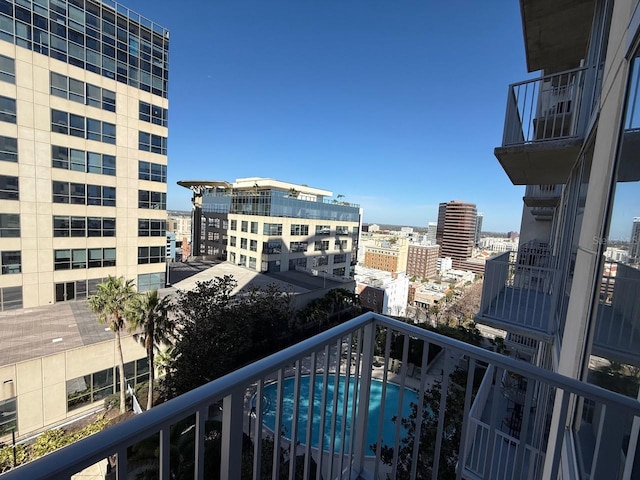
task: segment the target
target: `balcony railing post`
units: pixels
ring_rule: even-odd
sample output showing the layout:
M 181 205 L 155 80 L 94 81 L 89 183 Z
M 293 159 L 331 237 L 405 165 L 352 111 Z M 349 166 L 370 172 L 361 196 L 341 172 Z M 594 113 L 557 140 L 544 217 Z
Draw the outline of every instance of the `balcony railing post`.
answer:
M 221 464 L 221 478 L 241 478 L 241 473 L 242 448 L 243 436 L 243 420 L 244 390 L 238 389 L 223 398 Z
M 593 456 L 590 478 L 612 478 L 614 473 L 620 466 L 620 446 L 622 445 L 623 435 L 629 422 L 629 417 L 622 412 L 614 408 L 603 405 L 596 437 L 596 443 Z
M 364 463 L 368 446 L 366 440 L 370 396 L 371 378 L 375 338 L 376 322 L 371 322 L 363 327 L 364 332 L 362 362 L 363 367 L 361 372 L 357 414 L 354 416 L 355 424 L 352 429 L 354 437 L 354 452 L 352 472 L 358 474 L 364 472 Z

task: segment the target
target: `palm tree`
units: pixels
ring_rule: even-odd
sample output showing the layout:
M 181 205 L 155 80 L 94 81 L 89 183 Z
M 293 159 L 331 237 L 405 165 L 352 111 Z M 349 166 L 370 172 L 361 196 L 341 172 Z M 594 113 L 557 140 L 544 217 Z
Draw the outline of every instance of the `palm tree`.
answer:
M 118 366 L 120 378 L 120 412 L 124 414 L 126 410 L 125 395 L 125 385 L 124 362 L 120 337 L 120 333 L 124 328 L 131 304 L 136 294 L 134 288 L 133 280 L 125 280 L 124 277 L 115 277 L 109 276 L 106 282 L 99 284 L 97 288 L 97 294 L 88 298 L 88 305 L 91 311 L 97 314 L 99 323 L 106 325 L 114 332 L 118 356 Z
M 175 323 L 173 319 L 169 314 L 171 307 L 169 297 L 159 298 L 157 289 L 139 296 L 133 304 L 129 321 L 129 331 L 137 332 L 132 335 L 146 350 L 149 369 L 148 396 L 146 410 L 152 409 L 153 401 L 153 386 L 155 374 L 154 361 L 155 351 L 159 350 L 162 345 L 170 344 L 174 337 Z

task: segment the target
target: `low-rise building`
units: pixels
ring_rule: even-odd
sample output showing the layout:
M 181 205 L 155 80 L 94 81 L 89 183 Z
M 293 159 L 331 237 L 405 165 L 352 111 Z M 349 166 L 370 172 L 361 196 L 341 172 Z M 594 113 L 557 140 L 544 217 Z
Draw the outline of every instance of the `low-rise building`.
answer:
M 356 292 L 360 298 L 361 305 L 366 308 L 378 313 L 396 316 L 405 316 L 407 304 L 409 285 L 409 280 L 404 273 L 392 273 L 364 267 L 356 266 L 356 272 L 355 276 L 356 284 Z

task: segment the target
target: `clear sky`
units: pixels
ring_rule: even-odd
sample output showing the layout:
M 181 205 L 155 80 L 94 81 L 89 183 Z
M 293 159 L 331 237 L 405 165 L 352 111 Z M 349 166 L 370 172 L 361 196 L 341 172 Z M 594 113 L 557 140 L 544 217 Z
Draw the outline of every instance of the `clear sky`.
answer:
M 190 210 L 190 191 L 176 185 L 177 180 L 228 180 L 250 176 L 268 177 L 327 189 L 364 208 L 364 222 L 422 226 L 437 219 L 437 203 L 454 199 L 474 202 L 484 215 L 484 231 L 519 230 L 524 187 L 513 187 L 493 154 L 493 149 L 501 143 L 508 84 L 532 77 L 526 70 L 518 2 L 514 0 L 421 0 L 417 1 L 365 0 L 184 0 L 123 0 L 122 4 L 170 29 L 168 209 Z

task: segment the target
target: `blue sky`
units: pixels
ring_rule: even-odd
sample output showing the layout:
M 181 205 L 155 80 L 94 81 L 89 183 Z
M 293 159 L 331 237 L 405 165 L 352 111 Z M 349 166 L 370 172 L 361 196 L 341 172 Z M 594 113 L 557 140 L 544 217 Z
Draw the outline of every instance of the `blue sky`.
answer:
M 185 179 L 233 180 L 245 176 L 263 176 L 327 189 L 364 208 L 364 222 L 423 226 L 437 218 L 437 203 L 455 199 L 474 202 L 484 214 L 484 230 L 503 231 L 519 229 L 523 188 L 513 186 L 493 155 L 493 148 L 501 144 L 507 86 L 530 77 L 526 71 L 518 1 L 456 1 L 256 0 L 174 1 L 164 0 L 124 0 L 124 5 L 170 29 L 169 133 L 168 209 L 190 210 L 190 192 L 175 183 Z

